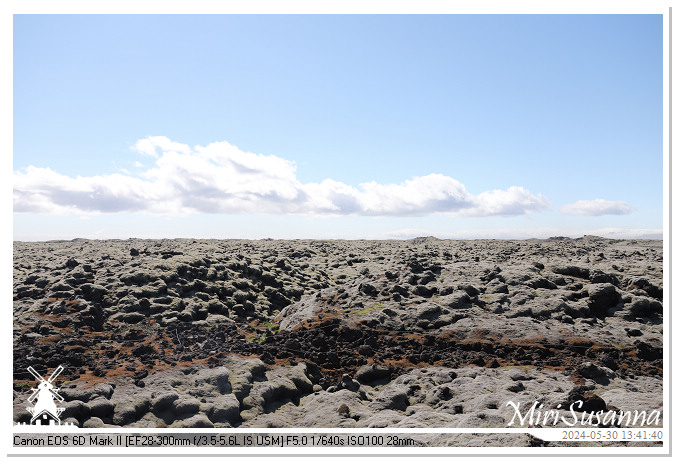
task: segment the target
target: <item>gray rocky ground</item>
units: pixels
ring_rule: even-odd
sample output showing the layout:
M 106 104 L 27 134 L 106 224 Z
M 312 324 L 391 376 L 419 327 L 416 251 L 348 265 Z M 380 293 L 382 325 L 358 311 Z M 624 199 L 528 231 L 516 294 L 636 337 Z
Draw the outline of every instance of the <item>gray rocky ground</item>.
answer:
M 28 365 L 47 375 L 60 365 L 66 367 L 59 379 L 65 410 L 61 418 L 88 427 L 506 427 L 515 415 L 508 401 L 528 406 L 537 401 L 549 408 L 582 400 L 582 415 L 605 410 L 662 410 L 663 269 L 661 241 L 605 239 L 587 236 L 579 239 L 450 241 L 429 237 L 405 241 L 77 240 L 66 242 L 14 242 L 14 421 L 30 421 L 25 402 L 34 381 Z M 482 436 L 460 438 L 430 437 L 425 442 L 441 445 L 545 446 L 525 435 Z

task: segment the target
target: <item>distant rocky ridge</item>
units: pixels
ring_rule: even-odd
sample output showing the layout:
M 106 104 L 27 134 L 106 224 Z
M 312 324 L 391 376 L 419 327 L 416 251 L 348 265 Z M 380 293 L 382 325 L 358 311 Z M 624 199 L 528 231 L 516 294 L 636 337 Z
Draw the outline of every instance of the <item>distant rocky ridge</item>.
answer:
M 14 389 L 15 421 L 26 421 L 25 397 L 32 380 L 28 365 L 43 373 L 64 365 L 62 392 L 67 400 L 64 416 L 85 427 L 133 426 L 138 427 L 383 427 L 503 427 L 513 417 L 505 402 L 519 398 L 558 402 L 584 395 L 597 407 L 658 409 L 662 404 L 663 269 L 662 241 L 609 239 L 587 236 L 579 239 L 451 241 L 427 237 L 404 241 L 224 240 L 122 240 L 14 243 Z M 528 437 L 516 437 L 505 444 L 529 445 Z

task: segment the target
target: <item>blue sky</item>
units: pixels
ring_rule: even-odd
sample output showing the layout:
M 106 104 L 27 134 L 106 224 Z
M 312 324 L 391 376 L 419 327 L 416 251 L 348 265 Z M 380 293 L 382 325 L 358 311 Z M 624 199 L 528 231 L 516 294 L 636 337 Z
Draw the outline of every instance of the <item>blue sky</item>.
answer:
M 619 237 L 662 234 L 663 166 L 662 15 L 250 15 L 18 15 L 14 17 L 13 98 L 14 239 L 23 240 L 148 237 L 251 238 L 405 238 L 422 235 L 456 238 L 521 238 L 592 234 Z

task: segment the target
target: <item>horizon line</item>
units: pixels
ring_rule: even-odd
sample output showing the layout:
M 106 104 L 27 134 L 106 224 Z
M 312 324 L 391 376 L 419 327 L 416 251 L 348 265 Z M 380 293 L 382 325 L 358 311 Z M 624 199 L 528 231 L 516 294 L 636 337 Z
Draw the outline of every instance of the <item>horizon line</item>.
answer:
M 575 240 L 579 240 L 587 238 L 605 240 L 617 242 L 622 241 L 640 240 L 659 241 L 664 241 L 663 234 L 648 234 L 644 236 L 628 237 L 607 237 L 589 234 L 577 235 L 579 236 L 560 235 L 545 237 L 513 238 L 492 238 L 488 237 L 468 238 L 441 238 L 434 235 L 418 236 L 407 238 L 313 238 L 309 237 L 285 238 L 244 238 L 232 237 L 228 238 L 168 237 L 160 237 L 94 238 L 81 237 L 27 240 L 13 239 L 13 242 L 34 243 L 90 241 L 143 241 L 176 240 L 221 241 L 382 241 L 386 242 L 391 241 L 397 242 L 422 240 L 457 241 L 531 241 L 535 240 L 544 241 Z

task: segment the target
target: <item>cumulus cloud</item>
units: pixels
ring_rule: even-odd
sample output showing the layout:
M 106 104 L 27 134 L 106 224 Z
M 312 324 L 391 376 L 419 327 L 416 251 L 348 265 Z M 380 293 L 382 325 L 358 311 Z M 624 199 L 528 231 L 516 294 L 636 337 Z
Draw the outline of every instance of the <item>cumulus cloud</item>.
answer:
M 619 215 L 630 214 L 635 210 L 634 207 L 623 201 L 612 201 L 601 199 L 596 199 L 594 200 L 582 200 L 569 204 L 565 205 L 561 208 L 561 212 L 565 214 L 577 216 L 591 216 L 614 215 Z
M 281 214 L 383 216 L 421 216 L 433 214 L 444 214 L 458 216 L 513 216 L 527 214 L 545 209 L 550 205 L 542 195 L 534 195 L 521 186 L 472 194 L 456 179 L 436 173 L 389 184 L 370 182 L 353 186 L 331 179 L 316 183 L 302 183 L 297 179 L 295 162 L 275 156 L 251 153 L 225 142 L 212 143 L 206 146 L 191 147 L 162 136 L 155 136 L 139 140 L 132 149 L 139 154 L 153 158 L 153 165 L 145 170 L 140 162 L 134 164 L 141 169 L 139 175 L 119 174 L 84 177 L 71 177 L 60 174 L 51 169 L 31 166 L 14 174 L 14 211 L 48 214 L 91 214 L 121 212 L 137 212 L 168 215 L 183 215 L 195 213 L 258 213 Z
M 532 213 L 545 209 L 550 205 L 547 200 L 542 194 L 534 195 L 522 187 L 513 186 L 505 190 L 493 190 L 479 194 L 476 198 L 476 204 L 469 212 L 470 215 L 479 216 L 513 216 Z
M 190 152 L 190 147 L 187 145 L 171 141 L 170 139 L 164 136 L 153 136 L 138 140 L 132 148 L 138 153 L 156 158 L 162 155 L 157 151 L 165 152 L 186 153 Z

